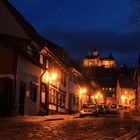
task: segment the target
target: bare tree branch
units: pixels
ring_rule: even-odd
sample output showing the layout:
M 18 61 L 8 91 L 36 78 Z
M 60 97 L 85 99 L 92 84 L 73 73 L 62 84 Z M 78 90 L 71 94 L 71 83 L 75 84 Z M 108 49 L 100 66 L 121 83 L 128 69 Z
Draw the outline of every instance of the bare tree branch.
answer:
M 130 4 L 134 10 L 131 15 L 130 15 L 128 20 L 130 25 L 133 26 L 137 26 L 135 27 L 140 26 L 140 0 L 128 0 Z

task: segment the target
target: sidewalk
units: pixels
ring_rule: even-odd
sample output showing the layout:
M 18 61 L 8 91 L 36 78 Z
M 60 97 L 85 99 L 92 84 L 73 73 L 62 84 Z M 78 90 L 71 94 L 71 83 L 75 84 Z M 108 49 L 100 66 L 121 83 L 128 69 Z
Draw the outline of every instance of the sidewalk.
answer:
M 72 115 L 58 115 L 40 116 L 19 116 L 3 118 L 0 118 L 0 140 L 33 140 L 31 139 L 36 140 L 58 140 L 57 137 L 60 138 L 61 130 L 59 132 L 59 125 L 67 123 L 67 120 L 70 120 L 77 116 L 76 115 L 76 114 Z
M 18 116 L 12 117 L 0 118 L 0 124 L 4 123 L 8 123 L 21 122 L 37 122 L 47 121 L 51 121 L 55 120 L 53 121 L 58 120 L 70 120 L 76 117 L 78 117 L 78 114 L 66 115 L 68 114 L 64 115 L 53 115 L 39 116 Z

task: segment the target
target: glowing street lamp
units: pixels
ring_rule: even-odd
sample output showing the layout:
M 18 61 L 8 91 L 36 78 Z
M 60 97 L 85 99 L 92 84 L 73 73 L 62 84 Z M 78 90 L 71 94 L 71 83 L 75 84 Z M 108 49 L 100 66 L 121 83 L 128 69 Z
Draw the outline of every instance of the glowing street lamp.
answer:
M 93 99 L 96 97 L 92 96 L 90 97 Z
M 98 95 L 95 95 L 95 98 L 98 99 Z
M 103 95 L 100 95 L 100 98 L 103 98 Z
M 86 93 L 87 89 L 86 91 L 86 88 L 81 88 L 80 90 L 80 94 Z
M 56 81 L 57 77 L 58 77 L 57 73 L 53 72 L 54 73 L 51 73 L 49 78 L 50 82 L 52 82 Z
M 52 80 L 56 80 L 57 78 L 57 74 L 56 73 L 52 73 L 51 76 Z
M 125 100 L 126 97 L 123 95 L 121 97 L 122 100 Z
M 82 90 L 83 93 L 86 93 L 87 90 L 84 88 Z
M 102 100 L 99 100 L 103 98 L 103 96 L 100 92 L 96 92 L 98 93 L 95 95 L 96 102 L 98 103 Z
M 128 94 L 127 90 L 126 92 L 125 90 L 125 94 Z

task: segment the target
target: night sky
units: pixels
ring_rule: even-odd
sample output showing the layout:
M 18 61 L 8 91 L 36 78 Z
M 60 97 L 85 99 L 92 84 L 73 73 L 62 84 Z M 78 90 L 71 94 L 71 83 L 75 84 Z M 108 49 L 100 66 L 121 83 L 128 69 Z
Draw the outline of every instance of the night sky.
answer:
M 72 59 L 80 60 L 87 55 L 89 51 L 95 48 L 99 51 L 102 56 L 107 56 L 110 52 L 115 57 L 118 65 L 125 63 L 129 66 L 137 66 L 137 60 L 139 52 L 140 40 L 140 32 L 138 29 L 134 28 L 128 24 L 128 18 L 131 14 L 133 10 L 129 4 L 127 0 L 19 0 L 11 0 L 11 2 L 20 12 L 35 28 L 42 36 L 51 41 L 65 48 L 71 55 Z

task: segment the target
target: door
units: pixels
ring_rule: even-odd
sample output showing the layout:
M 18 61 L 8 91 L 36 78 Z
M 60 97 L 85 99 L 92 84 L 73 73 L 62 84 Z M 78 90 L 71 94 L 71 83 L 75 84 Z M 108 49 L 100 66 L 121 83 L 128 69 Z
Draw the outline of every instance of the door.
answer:
M 41 90 L 40 103 L 41 106 L 40 107 L 41 112 L 47 114 L 48 114 L 49 107 L 47 106 L 49 106 L 48 101 L 48 96 L 47 85 L 46 84 L 42 82 L 41 85 Z
M 70 93 L 69 98 L 69 112 L 71 115 L 72 111 L 72 95 Z
M 0 81 L 0 116 L 3 117 L 7 117 L 12 115 L 12 110 L 14 110 L 14 99 L 13 84 L 13 80 L 12 80 L 8 78 L 1 78 Z
M 24 111 L 25 101 L 25 96 L 26 88 L 26 84 L 24 82 L 20 82 L 20 90 L 19 103 L 19 113 L 20 115 L 24 115 Z

